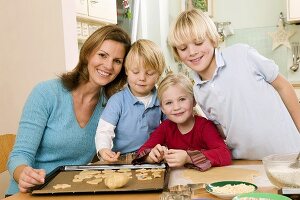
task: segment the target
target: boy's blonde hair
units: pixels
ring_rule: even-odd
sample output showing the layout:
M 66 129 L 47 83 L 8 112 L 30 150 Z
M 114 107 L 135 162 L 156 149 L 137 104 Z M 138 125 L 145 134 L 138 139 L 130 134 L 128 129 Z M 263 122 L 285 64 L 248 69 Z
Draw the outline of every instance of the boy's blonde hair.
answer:
M 207 14 L 199 10 L 195 9 L 184 11 L 177 17 L 175 21 L 172 25 L 169 32 L 168 38 L 168 42 L 171 47 L 173 55 L 177 61 L 181 61 L 177 51 L 176 47 L 181 45 L 195 40 L 201 42 L 208 38 L 210 39 L 214 47 L 218 47 L 220 39 L 220 36 L 217 31 L 215 24 Z
M 191 80 L 185 75 L 181 73 L 176 74 L 172 72 L 169 72 L 162 80 L 159 84 L 157 93 L 160 103 L 162 103 L 162 96 L 165 91 L 171 86 L 179 86 L 186 90 L 187 93 L 190 94 L 194 99 L 193 90 L 193 85 Z
M 164 56 L 159 46 L 153 42 L 149 40 L 145 39 L 140 39 L 133 43 L 127 56 L 125 62 L 125 66 L 126 70 L 130 69 L 130 67 L 135 66 L 141 66 L 146 68 L 147 69 L 155 70 L 157 72 L 161 75 L 166 65 Z

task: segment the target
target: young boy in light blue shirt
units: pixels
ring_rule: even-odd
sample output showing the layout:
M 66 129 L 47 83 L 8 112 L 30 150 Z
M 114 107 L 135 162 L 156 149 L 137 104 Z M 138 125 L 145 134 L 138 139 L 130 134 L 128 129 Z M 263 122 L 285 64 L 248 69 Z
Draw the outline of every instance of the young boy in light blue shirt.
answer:
M 194 95 L 197 102 L 208 119 L 215 123 L 226 140 L 226 144 L 231 148 L 233 159 L 243 159 L 260 160 L 271 154 L 295 153 L 300 151 L 300 105 L 292 86 L 279 72 L 278 66 L 273 61 L 266 58 L 261 55 L 253 48 L 244 44 L 237 44 L 224 48 L 218 48 L 219 36 L 214 23 L 209 16 L 199 10 L 194 9 L 182 12 L 177 18 L 170 31 L 168 40 L 176 59 L 192 69 L 194 77 Z
M 128 84 L 125 88 L 110 98 L 100 118 L 96 133 L 95 140 L 97 154 L 103 161 L 113 162 L 117 161 L 120 154 L 124 154 L 137 151 L 144 142 L 149 138 L 149 134 L 157 128 L 164 117 L 161 111 L 157 97 L 157 92 L 155 86 L 165 67 L 165 62 L 163 54 L 158 46 L 153 41 L 142 39 L 135 42 L 132 46 L 126 58 L 125 66 Z

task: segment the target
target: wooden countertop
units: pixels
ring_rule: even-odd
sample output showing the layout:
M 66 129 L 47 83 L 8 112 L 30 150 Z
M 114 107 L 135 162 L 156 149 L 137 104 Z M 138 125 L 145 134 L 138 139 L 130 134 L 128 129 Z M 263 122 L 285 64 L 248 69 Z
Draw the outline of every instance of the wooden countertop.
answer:
M 57 200 L 90 200 L 94 199 L 109 200 L 130 200 L 134 199 L 138 200 L 142 199 L 143 200 L 159 200 L 161 193 L 141 193 L 119 194 L 121 193 L 115 194 L 94 194 L 66 195 L 44 195 L 34 196 L 30 194 L 26 193 L 18 193 L 14 195 L 5 199 L 6 200 L 48 200 L 52 199 Z M 261 161 L 234 160 L 236 161 L 233 161 L 233 165 L 262 165 Z M 269 187 L 259 187 L 258 190 L 259 192 L 276 193 L 277 193 L 277 189 L 275 187 L 271 186 Z M 219 199 L 214 196 L 208 193 L 204 190 L 199 193 L 198 193 L 196 197 L 215 199 Z

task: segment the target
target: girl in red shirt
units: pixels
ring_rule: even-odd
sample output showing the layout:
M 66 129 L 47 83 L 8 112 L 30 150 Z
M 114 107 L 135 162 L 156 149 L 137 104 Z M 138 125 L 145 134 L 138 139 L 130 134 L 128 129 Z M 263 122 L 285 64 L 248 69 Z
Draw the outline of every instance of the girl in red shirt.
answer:
M 217 130 L 216 126 L 210 121 L 203 117 L 194 114 L 194 107 L 196 104 L 193 94 L 193 85 L 189 78 L 182 74 L 169 73 L 160 83 L 158 89 L 158 96 L 163 113 L 167 116 L 168 119 L 164 120 L 160 125 L 150 136 L 150 137 L 138 151 L 136 157 L 133 161 L 133 164 L 145 162 L 148 163 L 158 163 L 164 160 L 171 167 L 179 167 L 183 166 L 196 168 L 201 171 L 204 171 L 213 166 L 222 166 L 231 164 L 231 153 Z

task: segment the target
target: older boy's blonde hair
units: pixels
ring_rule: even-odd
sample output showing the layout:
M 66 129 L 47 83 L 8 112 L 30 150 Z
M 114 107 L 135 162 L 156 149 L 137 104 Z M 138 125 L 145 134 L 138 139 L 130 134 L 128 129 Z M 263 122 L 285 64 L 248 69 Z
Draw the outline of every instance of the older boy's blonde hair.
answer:
M 173 55 L 177 61 L 181 61 L 177 51 L 176 47 L 189 42 L 194 41 L 198 41 L 202 42 L 207 38 L 209 38 L 213 44 L 215 48 L 219 46 L 220 37 L 217 31 L 215 24 L 207 14 L 199 10 L 195 9 L 184 11 L 180 14 L 172 25 L 169 32 L 168 38 L 168 42 L 171 47 Z
M 146 68 L 147 69 L 155 70 L 157 72 L 161 75 L 166 65 L 164 56 L 159 46 L 153 42 L 149 40 L 145 39 L 140 39 L 138 40 L 132 44 L 131 48 L 126 58 L 125 62 L 125 66 L 126 70 L 130 69 L 133 66 L 141 66 Z
M 172 72 L 169 72 L 161 81 L 159 84 L 157 93 L 160 103 L 162 103 L 162 96 L 165 91 L 171 86 L 177 86 L 181 87 L 186 90 L 187 93 L 191 95 L 192 98 L 194 98 L 193 91 L 193 85 L 190 79 L 185 75 L 181 73 L 176 74 Z

